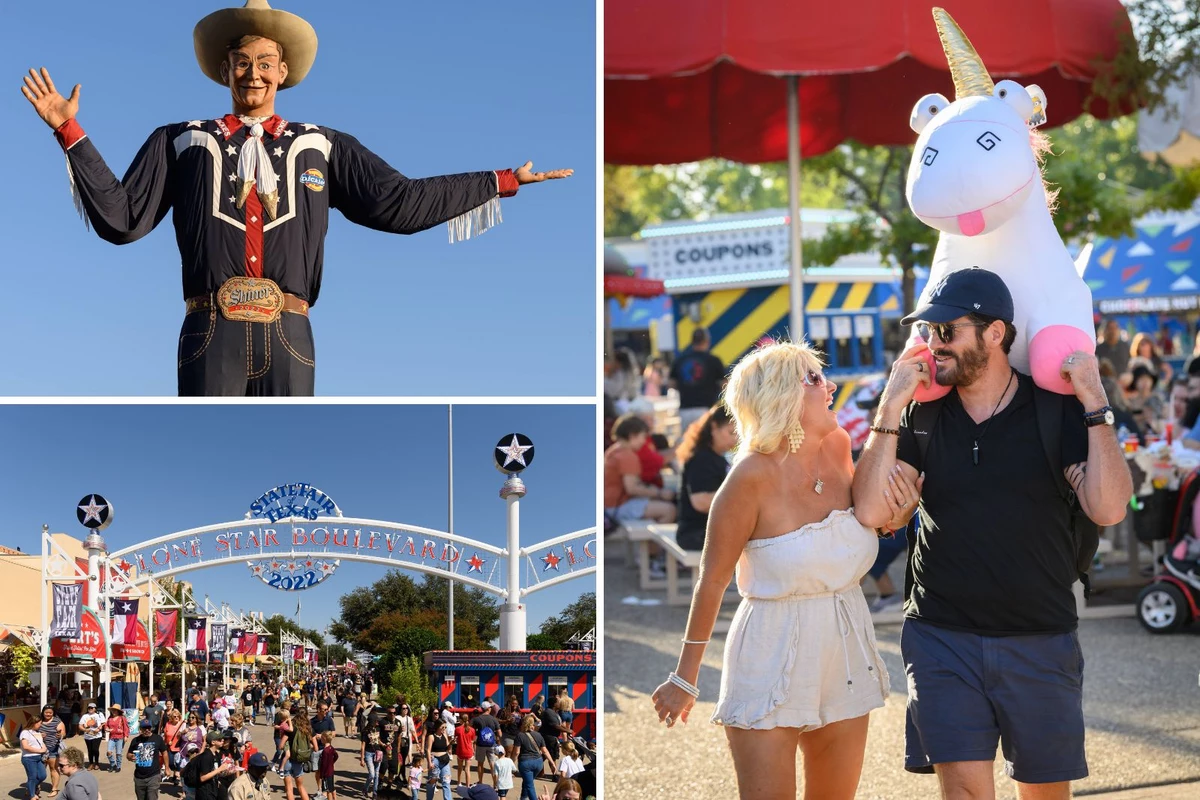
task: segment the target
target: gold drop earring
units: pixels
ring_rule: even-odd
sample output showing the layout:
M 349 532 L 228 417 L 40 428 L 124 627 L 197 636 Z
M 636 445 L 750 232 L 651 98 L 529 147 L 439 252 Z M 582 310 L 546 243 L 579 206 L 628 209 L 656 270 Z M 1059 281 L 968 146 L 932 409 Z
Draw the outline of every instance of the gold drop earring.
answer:
M 797 421 L 788 429 L 787 434 L 790 452 L 795 453 L 804 441 L 805 434 L 801 424 Z

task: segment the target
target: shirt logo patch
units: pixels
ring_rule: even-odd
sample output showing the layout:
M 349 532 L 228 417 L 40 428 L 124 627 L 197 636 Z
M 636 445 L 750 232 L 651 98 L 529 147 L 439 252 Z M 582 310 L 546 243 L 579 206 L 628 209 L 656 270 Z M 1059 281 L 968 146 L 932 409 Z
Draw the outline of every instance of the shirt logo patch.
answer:
M 323 175 L 318 169 L 309 169 L 301 176 L 300 181 L 303 186 L 315 192 L 322 192 L 325 186 L 325 180 Z

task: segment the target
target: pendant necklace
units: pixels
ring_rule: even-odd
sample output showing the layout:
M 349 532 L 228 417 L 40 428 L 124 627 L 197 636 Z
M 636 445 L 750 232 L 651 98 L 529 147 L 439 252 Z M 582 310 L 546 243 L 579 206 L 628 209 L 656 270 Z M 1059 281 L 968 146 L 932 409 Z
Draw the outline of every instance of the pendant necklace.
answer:
M 1004 391 L 999 399 L 992 413 L 985 422 L 983 429 L 975 439 L 973 445 L 972 454 L 974 466 L 978 466 L 979 462 L 979 441 L 986 433 L 1009 389 L 1015 376 L 1015 370 L 1012 370 Z
M 822 480 L 817 476 L 814 483 L 813 490 L 816 494 L 822 494 L 824 485 Z M 806 477 L 810 478 L 815 476 L 808 475 L 806 470 Z

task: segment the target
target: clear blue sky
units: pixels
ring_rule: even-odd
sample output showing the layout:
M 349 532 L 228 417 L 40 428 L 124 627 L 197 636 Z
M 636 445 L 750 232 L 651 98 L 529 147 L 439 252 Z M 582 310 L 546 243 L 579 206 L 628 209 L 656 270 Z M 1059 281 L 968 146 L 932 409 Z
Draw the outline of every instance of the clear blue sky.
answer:
M 75 517 L 75 505 L 86 494 L 97 492 L 114 504 L 114 523 L 103 533 L 111 551 L 184 529 L 240 519 L 254 500 L 272 486 L 305 481 L 325 491 L 347 515 L 447 529 L 447 406 L 313 404 L 296 406 L 207 406 L 153 405 L 0 406 L 0 502 L 7 512 L 0 544 L 38 553 L 41 524 L 82 538 L 87 534 Z M 536 459 L 523 475 L 529 494 L 521 503 L 521 539 L 524 546 L 597 524 L 595 410 L 593 405 L 491 406 L 455 405 L 454 409 L 455 533 L 501 547 L 505 546 L 506 504 L 497 496 L 504 479 L 492 464 L 492 448 L 503 435 L 518 431 L 533 438 Z M 295 615 L 297 595 L 303 600 L 302 625 L 320 630 L 338 614 L 338 597 L 385 574 L 384 567 L 343 561 L 335 575 L 303 593 L 266 587 L 240 563 L 182 573 L 177 577 L 192 581 L 197 593 L 239 609 Z M 529 631 L 536 632 L 542 621 L 597 585 L 593 574 L 532 594 L 527 599 Z
M 317 123 L 348 132 L 409 177 L 516 167 L 531 158 L 537 169 L 575 168 L 573 178 L 525 188 L 503 203 L 504 223 L 471 241 L 449 246 L 444 226 L 406 238 L 354 226 L 331 211 L 322 292 L 311 316 L 317 347 L 316 392 L 321 395 L 527 396 L 594 395 L 596 337 L 595 4 L 530 0 L 501 3 L 330 2 L 281 0 L 274 5 L 306 18 L 321 42 L 312 72 L 301 85 L 280 93 L 276 110 L 289 121 Z M 117 4 L 63 0 L 55 3 L 4 3 L 3 22 L 12 35 L 0 55 L 0 146 L 7 157 L 0 213 L 6 280 L 0 302 L 0 395 L 175 395 L 177 338 L 184 311 L 178 253 L 170 218 L 139 242 L 117 248 L 87 231 L 73 209 L 62 151 L 19 89 L 28 68 L 47 66 L 61 92 L 82 83 L 80 123 L 119 178 L 154 127 L 231 111 L 229 92 L 202 75 L 194 57 L 192 31 L 200 17 L 236 0 L 179 3 L 156 0 L 122 0 Z

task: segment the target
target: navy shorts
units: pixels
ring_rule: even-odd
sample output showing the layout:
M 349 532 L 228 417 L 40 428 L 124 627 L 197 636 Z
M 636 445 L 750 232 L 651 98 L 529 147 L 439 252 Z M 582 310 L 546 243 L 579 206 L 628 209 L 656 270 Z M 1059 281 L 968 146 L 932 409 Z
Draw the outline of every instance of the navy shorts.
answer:
M 1082 698 L 1083 658 L 1076 633 L 991 637 L 946 629 L 906 618 L 900 639 L 908 686 L 905 769 L 914 773 L 932 773 L 934 764 L 965 761 L 994 761 L 998 742 L 1005 759 L 1005 772 L 1022 783 L 1049 783 L 1081 779 L 1088 775 L 1085 755 Z

